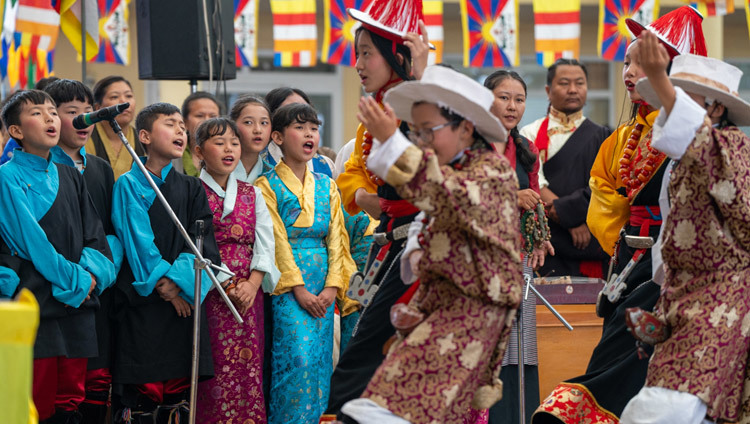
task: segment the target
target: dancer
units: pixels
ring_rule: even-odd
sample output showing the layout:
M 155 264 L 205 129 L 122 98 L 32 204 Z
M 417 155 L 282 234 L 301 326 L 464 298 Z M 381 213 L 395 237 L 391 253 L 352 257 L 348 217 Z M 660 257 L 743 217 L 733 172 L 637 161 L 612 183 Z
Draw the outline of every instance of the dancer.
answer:
M 256 184 L 262 191 L 273 220 L 276 251 L 276 262 L 281 275 L 272 300 L 273 338 L 272 343 L 272 368 L 268 420 L 272 424 L 299 423 L 316 423 L 326 406 L 332 369 L 332 354 L 335 299 L 347 290 L 349 278 L 356 268 L 349 253 L 349 243 L 344 223 L 339 192 L 331 179 L 323 174 L 312 172 L 306 166 L 316 150 L 319 138 L 317 113 L 310 105 L 295 103 L 279 108 L 272 118 L 272 140 L 280 146 L 284 154 L 281 162 L 273 170 L 256 179 Z M 348 315 L 352 310 L 342 310 L 342 316 Z
M 748 360 L 750 304 L 746 295 L 748 288 L 748 249 L 750 238 L 747 225 L 750 215 L 747 199 L 750 194 L 750 139 L 735 125 L 750 125 L 750 104 L 737 96 L 742 73 L 739 69 L 716 59 L 687 55 L 675 58 L 668 78 L 669 55 L 652 34 L 641 35 L 639 57 L 648 79 L 637 83 L 637 89 L 650 104 L 663 107 L 654 129 L 654 144 L 677 160 L 669 184 L 669 215 L 663 231 L 663 253 L 666 277 L 655 315 L 661 320 L 654 326 L 660 335 L 649 363 L 646 385 L 628 404 L 623 413 L 622 423 L 679 422 L 683 423 L 742 422 L 747 421 L 750 404 L 747 369 Z
M 262 363 L 264 355 L 263 292 L 272 292 L 280 275 L 274 264 L 274 252 L 258 241 L 258 232 L 273 233 L 273 224 L 259 189 L 236 178 L 233 172 L 240 159 L 241 145 L 234 122 L 226 118 L 212 118 L 199 125 L 195 133 L 195 157 L 203 163 L 200 177 L 213 213 L 213 226 L 223 262 L 236 276 L 225 282 L 225 289 L 245 321 L 239 325 L 216 290 L 209 291 L 205 301 L 213 354 L 215 377 L 199 384 L 197 411 L 197 423 L 220 423 L 229 420 L 240 422 L 252 421 L 266 422 L 264 394 L 262 388 Z
M 352 337 L 340 358 L 331 380 L 331 392 L 326 413 L 320 421 L 333 420 L 344 403 L 361 395 L 372 375 L 384 359 L 383 347 L 395 331 L 388 318 L 391 306 L 402 296 L 408 287 L 401 281 L 399 259 L 405 243 L 409 226 L 418 212 L 417 208 L 400 197 L 394 188 L 367 170 L 366 159 L 371 150 L 372 137 L 361 124 L 357 131 L 354 151 L 346 163 L 345 170 L 336 180 L 340 190 L 344 208 L 352 216 L 363 210 L 380 223 L 373 234 L 374 243 L 370 253 L 365 273 L 366 293 L 358 299 L 364 307 Z M 397 0 L 373 1 L 365 12 L 349 8 L 348 12 L 353 18 L 362 22 L 356 33 L 357 70 L 364 90 L 372 94 L 377 102 L 381 102 L 385 91 L 405 81 L 420 77 L 426 65 L 430 46 L 427 40 L 427 29 L 420 20 L 422 16 L 422 4 L 420 0 L 399 1 Z M 405 133 L 409 129 L 404 122 L 400 130 Z
M 490 110 L 495 98 L 491 92 L 466 76 L 441 65 L 426 68 L 422 81 L 399 84 L 385 95 L 385 113 L 372 98 L 360 100 L 360 119 L 376 140 L 367 162 L 369 169 L 396 187 L 399 193 L 424 210 L 428 217 L 420 242 L 424 251 L 419 263 L 420 286 L 408 305 L 394 308 L 391 313 L 392 321 L 401 336 L 375 374 L 360 399 L 348 402 L 342 409 L 343 414 L 359 423 L 401 423 L 462 422 L 470 408 L 486 409 L 501 398 L 501 383 L 497 377 L 512 322 L 521 299 L 520 239 L 518 235 L 517 184 L 515 174 L 506 159 L 494 153 L 490 143 L 507 142 L 507 132 Z M 421 139 L 428 147 L 422 152 L 399 132 L 397 118 L 413 121 L 412 140 Z
M 626 331 L 624 315 L 627 308 L 637 306 L 647 310 L 652 309 L 659 295 L 659 286 L 652 281 L 651 257 L 647 244 L 640 244 L 638 237 L 658 238 L 661 221 L 658 203 L 666 156 L 651 145 L 652 127 L 658 111 L 644 101 L 634 84 L 645 75 L 636 57 L 641 42 L 636 40 L 629 45 L 626 53 L 623 80 L 633 107 L 631 120 L 620 127 L 602 144 L 591 172 L 592 195 L 587 218 L 587 225 L 604 250 L 613 255 L 613 275 L 620 275 L 631 261 L 630 271 L 620 281 L 612 276 L 597 305 L 597 313 L 604 319 L 602 336 L 591 357 L 585 375 L 561 382 L 542 403 L 533 417 L 533 423 L 575 423 L 592 422 L 616 424 L 626 404 L 643 385 L 646 377 L 647 361 L 640 359 L 633 337 Z M 684 6 L 664 15 L 646 28 L 632 20 L 626 21 L 633 35 L 638 36 L 645 30 L 654 32 L 673 55 L 693 52 L 706 53 L 701 26 L 702 17 L 692 7 Z

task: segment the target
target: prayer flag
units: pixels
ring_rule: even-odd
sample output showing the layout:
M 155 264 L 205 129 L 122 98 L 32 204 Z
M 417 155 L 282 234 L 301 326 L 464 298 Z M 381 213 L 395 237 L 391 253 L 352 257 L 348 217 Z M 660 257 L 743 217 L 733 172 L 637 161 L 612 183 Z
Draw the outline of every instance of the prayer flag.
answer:
M 81 11 L 83 6 L 85 15 L 86 47 L 86 61 L 90 60 L 97 55 L 99 47 L 99 17 L 97 0 L 59 0 L 57 4 L 60 22 L 60 28 L 65 35 L 69 40 L 80 56 L 82 52 L 82 34 Z
M 235 11 L 234 16 L 234 29 L 236 49 L 236 62 L 238 68 L 244 67 L 252 67 L 257 66 L 257 39 L 258 17 L 258 0 L 234 0 Z
M 443 18 L 443 0 L 423 0 L 423 15 L 429 41 L 435 46 L 435 50 L 430 50 L 428 54 L 428 65 L 442 62 L 444 41 Z
M 464 51 L 464 67 L 490 67 L 517 66 L 519 62 L 518 35 L 518 0 L 461 0 L 460 4 L 463 33 Z
M 549 66 L 556 60 L 560 58 L 578 58 L 580 49 L 580 0 L 533 0 L 533 5 L 535 25 L 535 44 L 538 64 L 545 67 Z
M 360 27 L 360 22 L 350 17 L 346 10 L 348 8 L 353 8 L 357 10 L 367 10 L 371 0 L 324 0 L 324 7 L 325 25 L 324 34 L 324 38 L 321 56 L 321 60 L 330 64 L 337 64 L 349 66 L 355 66 L 356 62 L 354 39 L 356 30 Z
M 273 18 L 274 55 L 274 66 L 285 67 L 304 67 L 316 65 L 317 45 L 316 8 L 315 0 L 271 0 L 271 7 Z
M 620 62 L 624 60 L 626 50 L 632 36 L 625 22 L 626 18 L 631 18 L 646 26 L 658 17 L 659 9 L 659 0 L 600 0 L 599 19 L 598 51 L 600 56 L 607 60 Z
M 98 52 L 92 61 L 103 63 L 111 63 L 123 65 L 128 65 L 130 56 L 129 29 L 128 21 L 129 17 L 129 12 L 128 7 L 131 0 L 98 0 L 98 4 L 99 18 L 98 22 L 99 32 L 99 41 Z

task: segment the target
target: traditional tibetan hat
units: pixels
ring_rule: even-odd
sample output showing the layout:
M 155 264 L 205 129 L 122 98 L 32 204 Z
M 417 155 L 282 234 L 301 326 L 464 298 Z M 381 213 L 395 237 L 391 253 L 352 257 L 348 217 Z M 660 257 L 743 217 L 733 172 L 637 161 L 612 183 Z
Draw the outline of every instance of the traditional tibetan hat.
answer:
M 403 44 L 403 38 L 408 32 L 418 33 L 420 32 L 418 24 L 419 20 L 424 20 L 422 5 L 422 0 L 373 0 L 365 11 L 361 11 L 353 8 L 348 8 L 347 11 L 352 18 L 361 22 L 365 28 L 387 39 L 395 42 L 399 44 Z M 435 49 L 434 45 L 430 43 L 430 49 Z
M 670 75 L 670 80 L 674 86 L 680 87 L 686 92 L 700 95 L 720 103 L 726 107 L 729 120 L 739 126 L 750 126 L 750 103 L 740 98 L 738 92 L 742 71 L 736 67 L 717 59 L 704 57 L 690 54 L 675 56 L 672 65 Z M 636 89 L 649 104 L 655 107 L 661 107 L 661 103 L 650 82 L 646 77 L 637 82 Z
M 412 106 L 417 102 L 431 103 L 443 107 L 473 123 L 477 131 L 490 143 L 508 141 L 507 132 L 499 120 L 491 113 L 490 109 L 493 104 L 495 97 L 491 91 L 471 78 L 447 67 L 436 65 L 426 67 L 421 80 L 417 81 L 406 81 L 387 91 L 383 100 L 393 108 L 396 117 L 407 122 L 412 122 Z
M 671 59 L 680 54 L 693 54 L 707 57 L 707 52 L 702 27 L 703 16 L 694 8 L 689 6 L 682 6 L 662 16 L 648 25 L 644 26 L 631 18 L 626 19 L 626 24 L 633 35 L 636 39 L 643 30 L 651 30 L 666 47 Z

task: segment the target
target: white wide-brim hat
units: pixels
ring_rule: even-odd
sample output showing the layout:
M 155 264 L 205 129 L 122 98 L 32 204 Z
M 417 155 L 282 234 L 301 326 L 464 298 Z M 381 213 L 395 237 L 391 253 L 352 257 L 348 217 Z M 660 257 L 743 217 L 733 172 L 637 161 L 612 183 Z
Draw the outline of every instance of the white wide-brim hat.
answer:
M 685 92 L 700 95 L 719 102 L 727 108 L 729 120 L 739 126 L 750 126 L 750 103 L 739 97 L 738 92 L 740 81 L 743 74 L 741 70 L 720 60 L 691 54 L 676 56 L 673 60 L 669 78 L 673 85 L 682 88 Z M 641 78 L 636 85 L 636 89 L 646 102 L 656 108 L 661 108 L 661 103 L 650 81 L 646 78 Z
M 398 118 L 408 122 L 412 122 L 411 114 L 414 103 L 423 102 L 435 104 L 459 115 L 473 123 L 477 131 L 490 143 L 501 142 L 507 142 L 507 132 L 500 121 L 491 113 L 490 109 L 494 101 L 494 95 L 491 91 L 469 77 L 447 67 L 437 65 L 427 66 L 420 81 L 406 81 L 387 91 L 384 97 L 384 102 L 390 105 Z
M 362 23 L 364 27 L 386 38 L 397 42 L 403 44 L 403 39 L 408 32 L 420 33 L 418 27 L 408 30 L 405 28 L 401 29 L 387 25 L 371 16 L 367 11 L 362 11 L 352 8 L 347 8 L 347 13 L 354 19 Z M 428 41 L 429 50 L 435 50 L 436 48 L 434 44 Z

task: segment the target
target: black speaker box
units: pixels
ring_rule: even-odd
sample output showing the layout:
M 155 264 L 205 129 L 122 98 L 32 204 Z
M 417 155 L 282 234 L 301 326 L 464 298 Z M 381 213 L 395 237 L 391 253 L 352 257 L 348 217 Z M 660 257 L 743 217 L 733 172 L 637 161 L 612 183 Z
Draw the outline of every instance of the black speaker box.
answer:
M 213 80 L 236 79 L 235 49 L 233 19 L 234 9 L 233 0 L 136 0 L 139 75 L 140 79 L 183 80 L 209 80 L 209 51 L 213 58 Z M 207 5 L 210 42 L 206 39 L 203 1 Z

